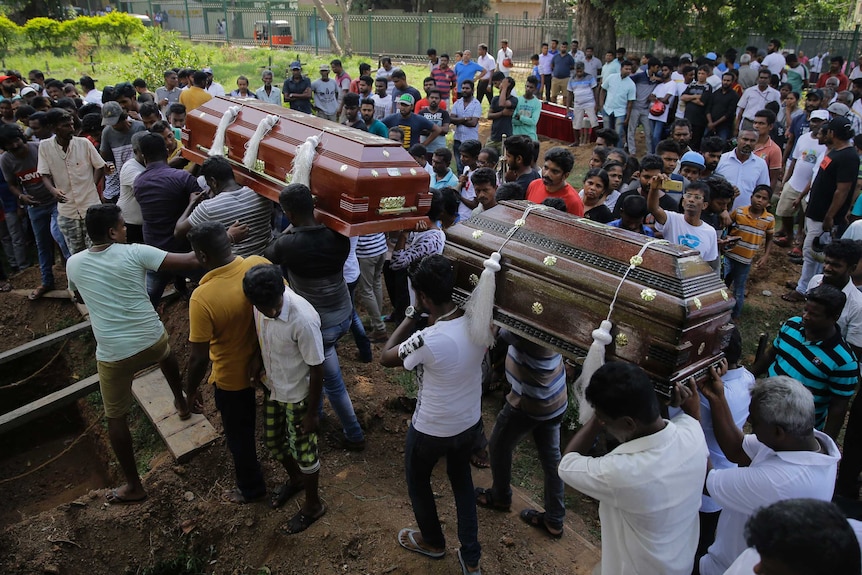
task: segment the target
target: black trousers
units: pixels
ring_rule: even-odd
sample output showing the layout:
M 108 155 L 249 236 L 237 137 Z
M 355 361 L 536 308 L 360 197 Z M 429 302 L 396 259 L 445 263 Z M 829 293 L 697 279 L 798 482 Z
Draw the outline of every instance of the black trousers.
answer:
M 383 273 L 383 277 L 393 310 L 390 314 L 394 321 L 395 325 L 399 325 L 404 318 L 404 313 L 410 301 L 409 294 L 407 269 L 392 270 L 390 266 L 390 260 L 384 263 Z
M 214 395 L 216 406 L 221 415 L 227 446 L 233 457 L 235 468 L 237 486 L 245 499 L 256 499 L 266 494 L 266 487 L 256 452 L 255 427 L 256 408 L 255 397 L 255 389 L 251 387 L 238 391 L 226 391 L 216 387 Z

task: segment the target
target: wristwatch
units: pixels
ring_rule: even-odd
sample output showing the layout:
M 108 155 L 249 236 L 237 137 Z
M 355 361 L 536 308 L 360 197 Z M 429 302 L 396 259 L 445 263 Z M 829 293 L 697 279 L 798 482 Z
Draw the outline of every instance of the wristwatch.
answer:
M 410 305 L 405 309 L 405 317 L 406 317 L 412 320 L 415 320 L 418 314 L 418 313 L 414 306 Z

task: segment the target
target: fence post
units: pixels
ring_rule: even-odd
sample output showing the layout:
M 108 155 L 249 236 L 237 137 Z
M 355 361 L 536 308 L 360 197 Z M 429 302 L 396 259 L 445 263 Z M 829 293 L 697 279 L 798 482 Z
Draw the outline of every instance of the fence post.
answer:
M 845 60 L 847 68 L 849 69 L 850 63 L 856 60 L 856 52 L 859 40 L 860 24 L 856 24 L 854 30 L 852 39 L 850 52 Z
M 319 55 L 319 45 L 318 32 L 317 13 L 317 9 L 318 8 L 314 7 L 312 17 L 312 23 L 314 31 L 314 38 L 315 56 Z
M 373 31 L 372 14 L 372 10 L 368 9 L 367 21 L 368 23 L 368 38 L 369 44 L 368 55 L 369 59 L 373 59 Z
M 230 38 L 228 29 L 229 29 L 228 21 L 227 0 L 222 0 L 223 6 L 223 15 L 224 21 L 225 39 L 227 44 L 231 43 L 230 42 Z
M 497 39 L 499 36 L 499 12 L 495 12 L 493 29 L 489 44 L 489 54 L 492 53 L 494 46 L 496 46 L 498 42 Z
M 271 2 L 267 0 L 266 5 L 266 23 L 267 35 L 268 43 L 270 51 L 270 69 L 271 65 L 272 37 L 272 25 Z
M 426 42 L 428 48 L 434 47 L 434 43 L 432 37 L 432 28 L 433 10 L 428 10 L 428 36 Z M 421 55 L 421 50 L 420 53 Z
M 189 39 L 191 40 L 192 36 L 191 27 L 191 21 L 189 7 L 188 0 L 184 0 L 187 29 Z
M 154 15 L 152 0 L 148 0 L 148 14 L 152 20 L 154 23 L 155 21 L 155 13 Z
M 573 19 L 574 18 L 570 17 L 567 20 L 567 34 L 566 41 L 571 41 L 573 34 L 572 35 L 573 29 Z

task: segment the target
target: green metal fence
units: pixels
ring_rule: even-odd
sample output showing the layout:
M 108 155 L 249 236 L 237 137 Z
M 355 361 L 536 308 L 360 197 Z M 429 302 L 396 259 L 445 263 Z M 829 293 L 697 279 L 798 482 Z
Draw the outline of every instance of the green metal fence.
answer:
M 369 12 L 349 15 L 348 20 L 353 52 L 373 60 L 384 54 L 404 58 L 423 58 L 427 49 L 432 46 L 440 53 L 450 53 L 467 48 L 475 52 L 479 43 L 487 43 L 492 55 L 496 55 L 500 40 L 507 39 L 517 65 L 528 66 L 530 54 L 538 52 L 541 43 L 553 39 L 565 40 L 578 37 L 577 23 L 572 19 L 562 20 L 504 18 L 498 14 L 478 17 L 466 17 L 459 14 Z M 316 9 L 297 10 L 295 0 L 247 2 L 232 0 L 201 1 L 193 0 L 132 0 L 125 3 L 129 12 L 163 15 L 162 26 L 193 40 L 279 47 L 275 45 L 271 34 L 260 34 L 263 23 L 282 21 L 289 25 L 293 43 L 290 50 L 329 54 L 331 47 L 325 21 Z M 796 50 L 802 49 L 810 56 L 825 51 L 853 60 L 860 46 L 858 25 L 855 30 L 799 30 L 799 41 L 785 47 Z M 633 54 L 651 53 L 662 56 L 674 53 L 655 40 L 634 38 L 618 35 L 617 46 L 624 46 Z M 342 14 L 332 14 L 335 22 L 334 30 L 336 38 L 343 46 L 346 39 L 342 29 Z M 765 46 L 768 38 L 750 34 L 747 44 Z M 741 53 L 745 46 L 736 46 Z

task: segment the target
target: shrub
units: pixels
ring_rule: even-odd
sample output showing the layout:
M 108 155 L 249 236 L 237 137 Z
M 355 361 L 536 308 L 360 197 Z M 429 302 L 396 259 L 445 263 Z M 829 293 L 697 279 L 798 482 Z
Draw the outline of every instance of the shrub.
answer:
M 178 33 L 157 28 L 144 28 L 141 40 L 141 47 L 135 62 L 123 75 L 130 78 L 140 77 L 147 81 L 148 86 L 160 86 L 164 83 L 163 72 L 168 69 L 177 66 L 190 67 L 200 69 L 203 65 L 201 58 L 189 43 L 180 40 Z
M 139 19 L 126 13 L 117 11 L 113 11 L 100 18 L 105 22 L 107 34 L 111 39 L 114 46 L 125 48 L 130 48 L 130 40 L 131 36 L 145 31 L 145 28 Z
M 0 15 L 0 58 L 3 68 L 6 68 L 5 57 L 9 54 L 11 47 L 21 35 L 21 28 L 14 22 L 9 19 L 5 16 Z
M 61 22 L 43 17 L 29 19 L 24 25 L 23 30 L 25 35 L 35 50 L 45 50 L 52 49 L 60 44 L 61 26 Z

